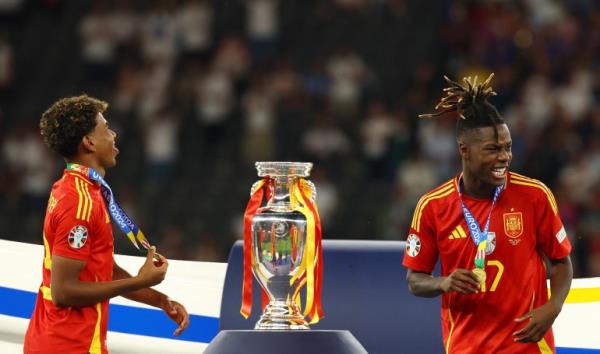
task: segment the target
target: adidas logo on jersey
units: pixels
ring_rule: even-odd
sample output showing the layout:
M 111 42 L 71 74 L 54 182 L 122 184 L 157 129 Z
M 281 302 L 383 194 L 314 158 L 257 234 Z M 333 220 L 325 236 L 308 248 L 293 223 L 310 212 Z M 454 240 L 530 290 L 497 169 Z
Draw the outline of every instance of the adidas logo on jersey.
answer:
M 461 225 L 458 225 L 452 232 L 448 237 L 448 239 L 458 239 L 467 238 L 467 236 L 464 230 Z

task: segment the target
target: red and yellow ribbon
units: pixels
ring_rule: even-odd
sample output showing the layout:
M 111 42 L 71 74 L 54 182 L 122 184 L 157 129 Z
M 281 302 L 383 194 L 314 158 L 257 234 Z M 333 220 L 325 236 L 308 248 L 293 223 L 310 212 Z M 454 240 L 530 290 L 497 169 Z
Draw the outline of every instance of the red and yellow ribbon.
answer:
M 250 316 L 252 307 L 252 236 L 251 232 L 252 228 L 252 220 L 258 209 L 261 206 L 265 191 L 268 186 L 268 178 L 264 178 L 255 185 L 254 189 L 251 193 L 251 197 L 247 205 L 244 215 L 244 235 L 243 258 L 243 274 L 242 303 L 240 312 L 246 319 Z
M 296 197 L 301 203 L 298 209 L 307 219 L 307 236 L 305 248 L 305 256 L 302 261 L 306 260 L 306 283 L 307 287 L 306 296 L 306 305 L 304 315 L 309 317 L 311 324 L 318 323 L 323 316 L 321 299 L 322 289 L 322 270 L 323 266 L 322 259 L 322 245 L 321 247 L 322 233 L 321 224 L 316 204 L 307 194 L 312 193 L 311 187 L 305 179 L 298 179 L 295 191 Z

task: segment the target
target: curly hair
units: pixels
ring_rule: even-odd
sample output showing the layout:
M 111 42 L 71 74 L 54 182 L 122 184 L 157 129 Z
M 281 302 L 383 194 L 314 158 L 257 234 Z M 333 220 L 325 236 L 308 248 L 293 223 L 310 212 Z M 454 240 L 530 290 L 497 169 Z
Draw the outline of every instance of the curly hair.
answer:
M 494 74 L 492 73 L 485 81 L 478 83 L 476 75 L 473 80 L 471 77 L 463 78 L 464 85 L 451 80 L 445 76 L 444 77 L 449 86 L 443 90 L 446 94 L 434 108 L 439 112 L 428 114 L 421 114 L 418 118 L 434 118 L 448 113 L 455 112 L 459 117 L 456 128 L 457 136 L 460 136 L 463 132 L 477 128 L 491 126 L 493 127 L 497 138 L 496 125 L 505 123 L 494 105 L 487 100 L 496 94 L 490 84 Z
M 40 132 L 47 146 L 64 157 L 69 158 L 76 154 L 81 139 L 95 129 L 96 123 L 97 115 L 104 112 L 108 107 L 108 103 L 98 99 L 84 95 L 69 97 L 61 99 L 53 104 L 50 108 L 43 113 L 40 122 Z

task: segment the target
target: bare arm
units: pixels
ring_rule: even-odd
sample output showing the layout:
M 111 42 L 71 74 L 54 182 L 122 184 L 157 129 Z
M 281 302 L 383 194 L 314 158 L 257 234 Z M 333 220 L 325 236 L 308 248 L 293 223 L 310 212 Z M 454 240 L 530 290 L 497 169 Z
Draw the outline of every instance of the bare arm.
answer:
M 559 260 L 551 261 L 551 276 L 550 281 L 551 293 L 551 297 L 549 301 L 559 314 L 570 290 L 573 274 L 573 270 L 570 256 Z
M 407 280 L 410 292 L 416 296 L 429 298 L 438 296 L 445 292 L 455 291 L 464 294 L 470 294 L 477 293 L 479 288 L 479 283 L 476 275 L 470 271 L 465 269 L 457 269 L 446 277 L 435 277 L 430 274 L 421 272 L 417 272 L 409 269 L 407 273 Z
M 148 287 L 120 294 L 119 295 L 131 300 L 138 302 L 144 303 L 148 305 L 156 307 L 160 307 L 166 297 L 166 295 L 158 291 Z M 122 268 L 115 262 L 113 269 L 113 280 L 125 280 L 133 278 L 127 271 Z
M 59 307 L 78 306 L 89 306 L 110 298 L 127 293 L 158 284 L 164 279 L 168 265 L 167 261 L 158 266 L 153 263 L 152 258 L 155 252 L 153 248 L 148 254 L 146 261 L 136 277 L 103 282 L 91 282 L 79 280 L 79 275 L 86 263 L 82 261 L 59 256 L 52 256 L 51 285 L 52 300 Z
M 547 303 L 539 307 L 516 319 L 517 322 L 529 321 L 526 326 L 520 330 L 513 333 L 515 341 L 524 342 L 538 342 L 545 334 L 561 311 L 571 286 L 573 270 L 571 261 L 569 255 L 565 258 L 551 261 L 551 276 L 550 281 L 551 297 Z
M 180 335 L 189 325 L 189 316 L 184 306 L 178 302 L 170 299 L 168 296 L 152 288 L 145 288 L 122 294 L 122 296 L 128 299 L 150 305 L 161 309 L 175 322 L 180 326 L 172 333 L 176 336 Z M 132 277 L 127 271 L 122 268 L 115 262 L 113 270 L 113 279 L 131 279 Z M 163 261 L 164 257 L 160 256 L 160 261 Z

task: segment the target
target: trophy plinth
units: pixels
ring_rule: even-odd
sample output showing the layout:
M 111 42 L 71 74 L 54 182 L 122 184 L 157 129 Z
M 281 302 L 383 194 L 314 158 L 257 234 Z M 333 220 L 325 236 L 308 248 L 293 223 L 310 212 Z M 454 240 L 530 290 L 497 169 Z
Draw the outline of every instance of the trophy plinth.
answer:
M 249 354 L 304 354 L 308 353 L 315 354 L 367 354 L 366 350 L 354 336 L 348 331 L 329 330 L 291 331 L 222 330 L 213 340 L 209 346 L 205 349 L 204 354 L 236 354 L 240 353 Z

